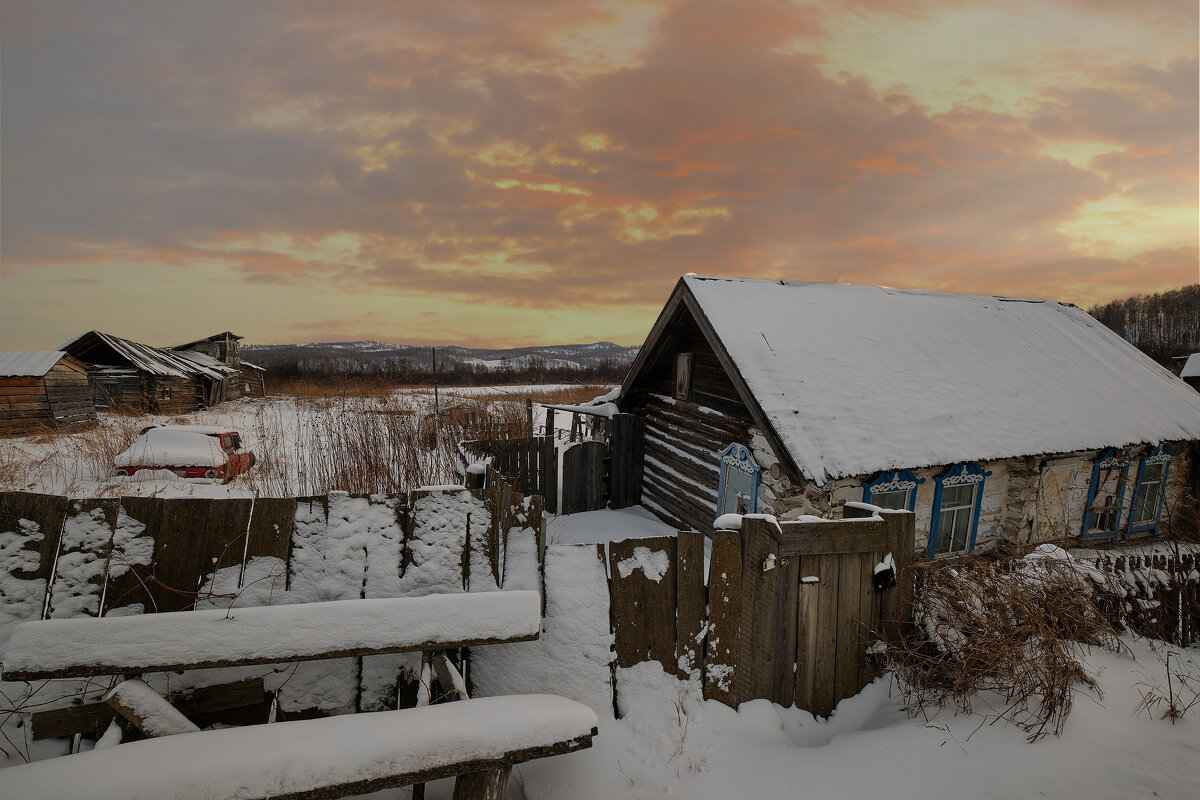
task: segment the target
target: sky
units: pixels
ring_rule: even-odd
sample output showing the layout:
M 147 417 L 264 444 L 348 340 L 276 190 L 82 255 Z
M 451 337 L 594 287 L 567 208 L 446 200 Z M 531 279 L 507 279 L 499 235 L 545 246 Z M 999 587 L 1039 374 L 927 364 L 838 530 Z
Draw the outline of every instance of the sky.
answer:
M 232 328 L 251 344 L 357 340 L 498 347 L 603 340 L 640 344 L 679 276 L 688 272 L 1059 299 L 1084 305 L 1200 281 L 1198 10 L 1196 0 L 824 0 L 809 3 L 615 0 L 180 2 L 0 2 L 0 347 L 47 350 L 90 328 L 164 347 Z

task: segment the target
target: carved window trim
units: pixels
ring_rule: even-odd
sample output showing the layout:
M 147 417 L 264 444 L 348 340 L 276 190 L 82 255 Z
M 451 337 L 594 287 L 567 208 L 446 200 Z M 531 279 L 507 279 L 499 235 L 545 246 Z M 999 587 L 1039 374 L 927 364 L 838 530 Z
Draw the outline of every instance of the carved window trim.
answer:
M 1129 462 L 1129 457 L 1125 450 L 1110 448 L 1099 455 L 1094 461 L 1083 518 L 1081 541 L 1085 543 L 1116 539 L 1121 528 L 1124 497 L 1125 496 Z M 1116 505 L 1111 507 L 1111 511 L 1101 509 L 1095 506 L 1095 498 L 1101 487 L 1101 483 L 1103 472 L 1120 469 L 1115 495 Z M 1105 514 L 1112 514 L 1111 527 L 1098 527 L 1100 523 L 1099 518 Z
M 1171 460 L 1174 454 L 1167 442 L 1163 444 L 1140 459 L 1135 478 L 1128 527 L 1129 533 L 1139 533 L 1148 531 L 1157 536 Z M 1157 482 L 1157 496 L 1154 503 L 1155 508 L 1147 519 L 1137 520 L 1143 486 L 1143 478 L 1146 466 L 1163 464 L 1162 472 Z
M 748 447 L 738 443 L 733 443 L 718 453 L 720 469 L 717 504 L 717 516 L 727 513 L 758 513 L 758 485 L 761 468 L 755 461 Z M 749 484 L 748 505 L 746 509 L 739 512 L 736 507 L 732 509 L 727 508 L 726 495 L 729 473 L 732 471 L 748 478 Z M 738 496 L 745 496 L 739 491 Z
M 976 461 L 949 466 L 940 476 L 935 478 L 936 485 L 927 552 L 930 557 L 939 556 L 952 556 L 973 551 L 975 546 L 984 487 L 987 479 L 992 473 L 983 470 Z M 970 510 L 969 525 L 962 550 L 949 550 L 944 553 L 937 553 L 937 546 L 939 539 L 944 490 L 962 486 L 974 486 L 973 499 L 969 506 Z
M 894 471 L 881 473 L 872 481 L 863 485 L 863 502 L 877 505 L 877 495 L 903 492 L 907 492 L 904 505 L 906 511 L 914 511 L 918 487 L 927 480 L 923 478 L 917 479 L 910 470 L 896 470 Z

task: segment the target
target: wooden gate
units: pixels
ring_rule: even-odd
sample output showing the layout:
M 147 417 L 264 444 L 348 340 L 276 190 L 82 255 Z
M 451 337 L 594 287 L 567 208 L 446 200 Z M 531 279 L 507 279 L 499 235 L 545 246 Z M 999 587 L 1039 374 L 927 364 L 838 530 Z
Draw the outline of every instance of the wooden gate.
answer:
M 736 677 L 731 687 L 706 694 L 731 704 L 762 697 L 786 706 L 794 704 L 819 716 L 828 716 L 839 700 L 856 694 L 872 677 L 865 650 L 880 627 L 906 618 L 912 590 L 903 586 L 880 594 L 873 587 L 873 568 L 891 551 L 899 571 L 911 560 L 913 533 L 911 513 L 872 519 L 777 524 L 764 518 L 745 518 L 740 536 L 740 554 L 734 537 L 731 548 L 720 546 L 733 533 L 715 536 L 709 587 L 710 607 L 715 596 L 729 595 L 726 605 L 735 597 L 741 601 L 731 620 L 710 620 L 710 648 L 714 631 L 720 640 L 737 639 L 736 652 L 726 645 L 724 652 L 709 654 Z
M 639 504 L 641 500 L 644 419 L 634 414 L 617 414 L 612 419 L 612 431 L 610 443 L 610 457 L 608 481 L 610 506 L 615 509 L 630 507 Z
M 563 458 L 562 494 L 561 510 L 563 514 L 568 514 L 596 510 L 604 508 L 607 500 L 605 489 L 606 463 L 609 447 L 602 442 L 596 441 L 586 441 L 566 449 Z

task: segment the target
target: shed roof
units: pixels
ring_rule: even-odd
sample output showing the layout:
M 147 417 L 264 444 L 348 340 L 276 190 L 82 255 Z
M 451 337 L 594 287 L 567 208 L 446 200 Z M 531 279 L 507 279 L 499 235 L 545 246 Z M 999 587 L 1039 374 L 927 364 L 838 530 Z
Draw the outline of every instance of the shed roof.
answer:
M 217 372 L 223 376 L 238 373 L 238 369 L 229 365 L 222 361 L 199 351 L 192 351 L 176 351 L 174 354 L 192 363 L 199 367 Z
M 1180 378 L 1200 377 L 1200 353 L 1193 353 L 1187 357 L 1180 373 Z
M 649 353 L 663 320 L 681 302 L 686 304 L 733 375 L 734 383 L 767 435 L 786 452 L 779 455 L 812 480 L 863 475 L 893 468 L 910 468 L 1172 440 L 1200 440 L 1200 395 L 1102 324 L 1074 306 L 1050 301 L 898 290 L 878 287 L 687 276 L 681 280 L 642 352 Z M 639 357 L 625 383 L 628 390 L 646 360 Z
M 225 373 L 185 358 L 179 353 L 150 346 L 97 331 L 89 331 L 73 338 L 62 344 L 61 349 L 91 363 L 99 363 L 85 355 L 90 345 L 101 343 L 108 346 L 115 354 L 140 370 L 156 375 L 171 377 L 192 378 L 200 375 L 223 380 Z
M 0 377 L 42 377 L 67 354 L 63 351 L 8 351 L 0 352 Z
M 199 344 L 217 341 L 224 339 L 242 340 L 244 337 L 235 334 L 230 331 L 226 331 L 221 333 L 216 334 L 200 339 L 172 347 L 171 350 L 184 350 Z

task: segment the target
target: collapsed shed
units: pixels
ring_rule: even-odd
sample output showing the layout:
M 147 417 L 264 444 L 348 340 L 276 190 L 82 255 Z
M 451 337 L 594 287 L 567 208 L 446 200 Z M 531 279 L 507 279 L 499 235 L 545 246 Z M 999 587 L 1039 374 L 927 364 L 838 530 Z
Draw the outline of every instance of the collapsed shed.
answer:
M 60 350 L 56 351 L 20 351 L 0 352 L 0 435 L 24 434 L 40 430 L 81 428 L 94 425 L 97 419 L 88 384 L 86 365 Z
M 189 354 L 205 356 L 230 368 L 231 372 L 224 383 L 221 400 L 231 400 L 243 397 L 261 397 L 265 395 L 265 369 L 259 366 L 242 360 L 240 356 L 240 342 L 244 337 L 237 335 L 230 331 L 226 331 L 201 339 L 175 346 L 172 350 L 189 358 Z

